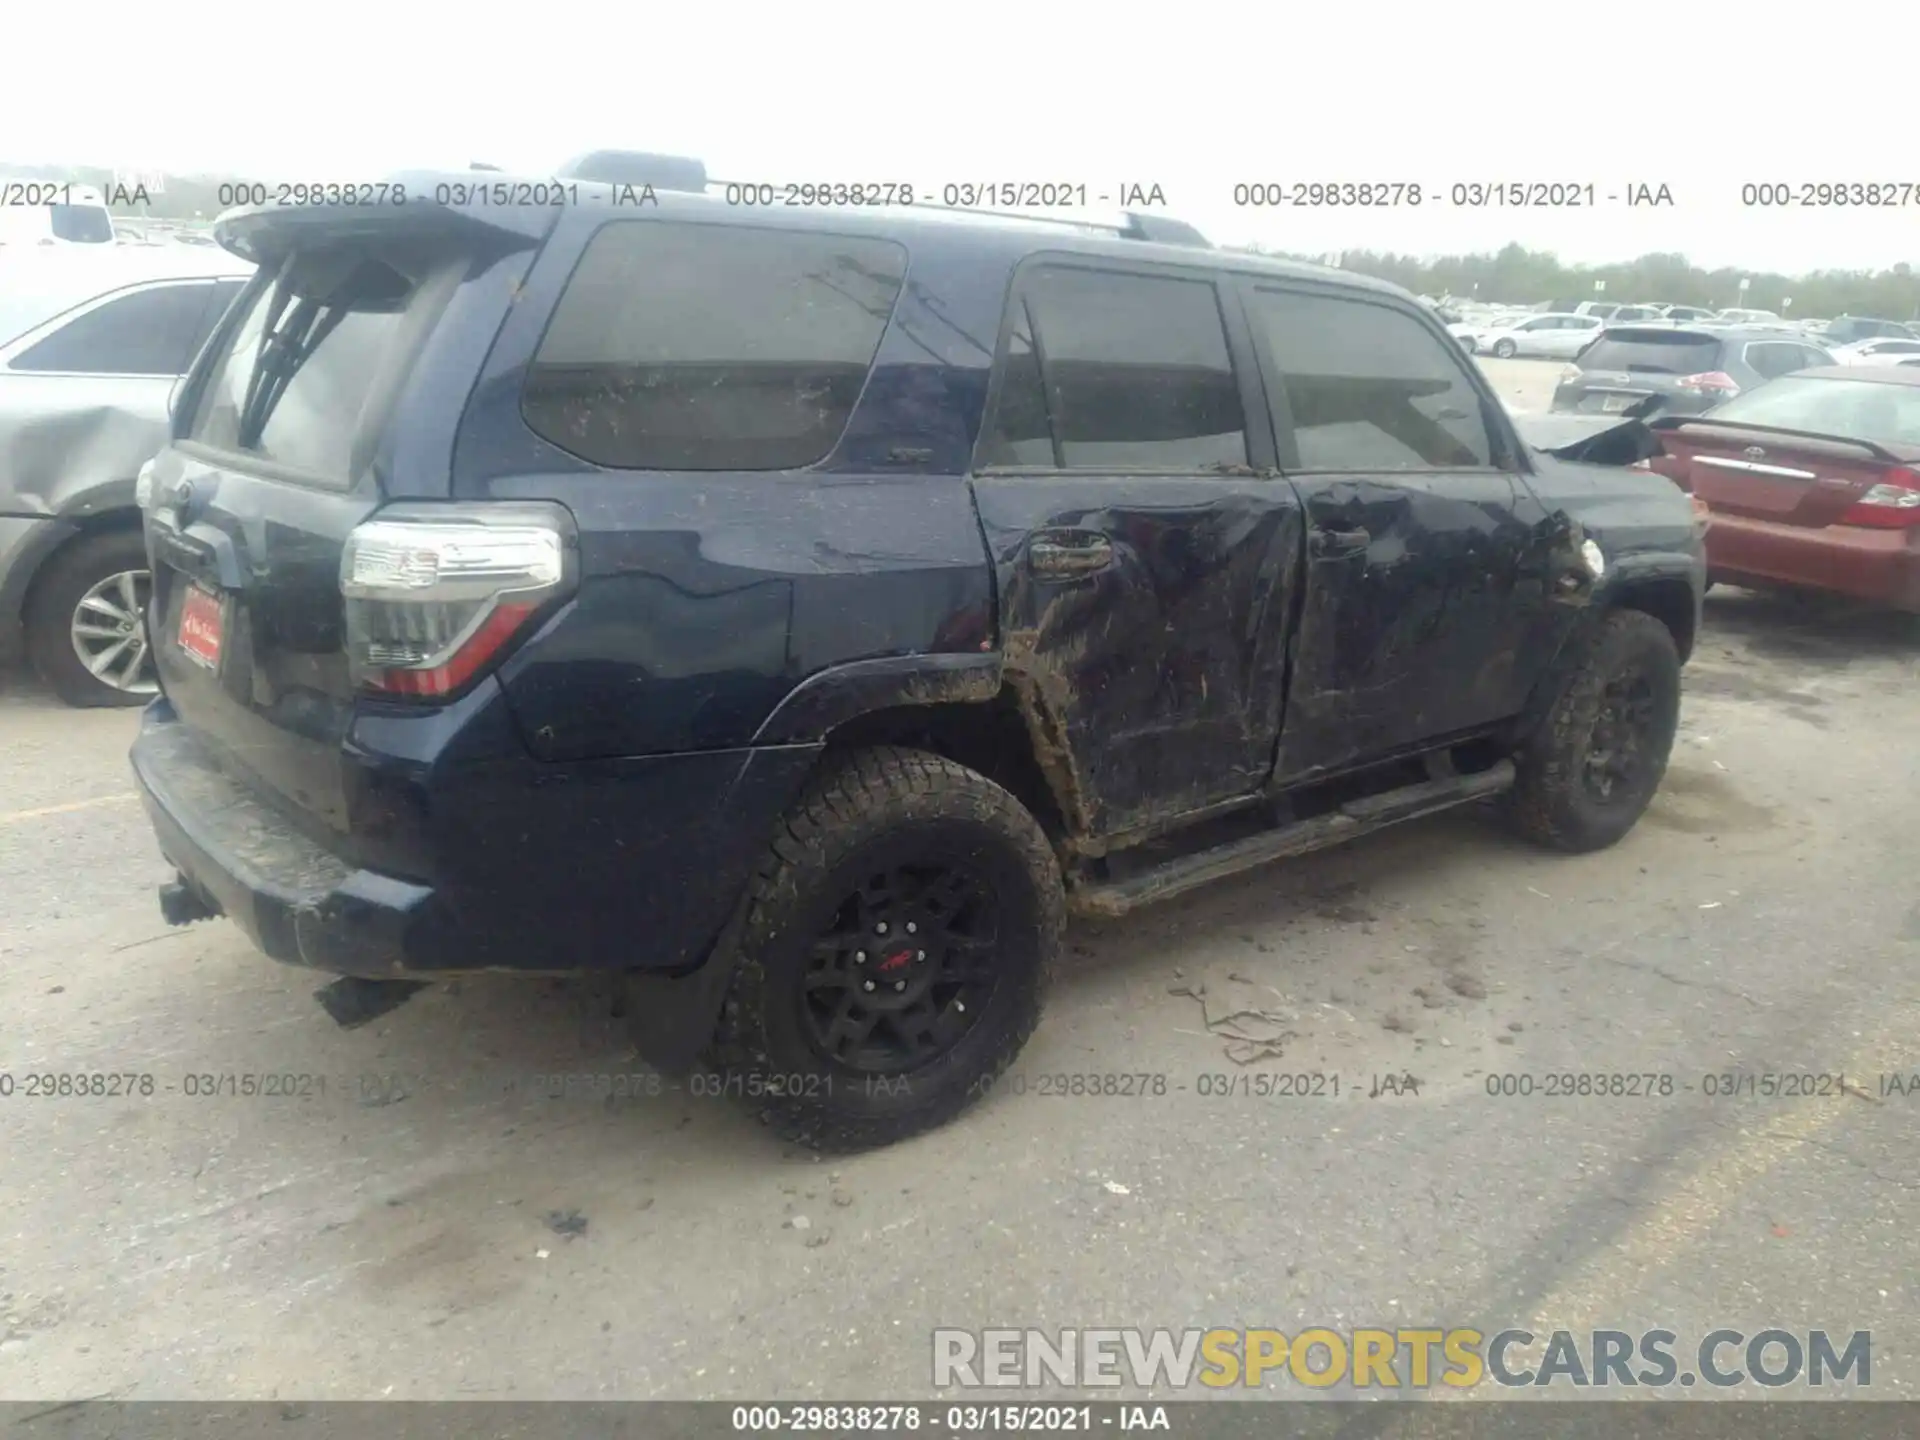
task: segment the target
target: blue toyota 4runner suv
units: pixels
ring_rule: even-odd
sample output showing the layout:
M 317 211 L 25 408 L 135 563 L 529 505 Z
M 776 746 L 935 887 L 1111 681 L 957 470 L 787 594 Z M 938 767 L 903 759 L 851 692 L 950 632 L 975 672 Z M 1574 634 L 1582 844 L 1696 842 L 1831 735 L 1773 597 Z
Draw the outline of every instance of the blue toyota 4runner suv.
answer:
M 913 209 L 740 209 L 698 192 L 578 179 L 562 183 L 408 175 L 406 204 L 233 211 L 218 236 L 258 270 L 181 387 L 169 446 L 141 474 L 159 684 L 131 755 L 161 849 L 179 875 L 160 895 L 170 922 L 229 916 L 273 959 L 396 987 L 470 971 L 620 974 L 641 1054 L 665 1070 L 725 1066 L 783 1134 L 829 1149 L 879 1144 L 951 1118 L 1009 1063 L 1032 1032 L 1068 912 L 1112 916 L 1238 870 L 1461 803 L 1494 798 L 1531 838 L 1570 852 L 1610 845 L 1634 825 L 1664 775 L 1704 580 L 1689 499 L 1656 474 L 1563 460 L 1524 445 L 1484 380 L 1422 306 L 1394 286 L 1210 247 L 1187 226 L 1135 217 L 1117 231 Z

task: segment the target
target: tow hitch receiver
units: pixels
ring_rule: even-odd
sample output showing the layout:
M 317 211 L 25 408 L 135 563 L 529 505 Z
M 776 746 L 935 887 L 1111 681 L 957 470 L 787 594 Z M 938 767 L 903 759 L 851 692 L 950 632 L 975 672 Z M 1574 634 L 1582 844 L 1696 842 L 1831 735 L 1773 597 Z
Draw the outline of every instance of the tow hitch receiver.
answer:
M 170 926 L 181 926 L 219 917 L 221 912 L 181 878 L 159 887 L 159 900 L 163 918 Z
M 426 986 L 426 982 L 350 977 L 342 977 L 314 992 L 314 996 L 334 1021 L 343 1029 L 357 1028 L 394 1010 Z

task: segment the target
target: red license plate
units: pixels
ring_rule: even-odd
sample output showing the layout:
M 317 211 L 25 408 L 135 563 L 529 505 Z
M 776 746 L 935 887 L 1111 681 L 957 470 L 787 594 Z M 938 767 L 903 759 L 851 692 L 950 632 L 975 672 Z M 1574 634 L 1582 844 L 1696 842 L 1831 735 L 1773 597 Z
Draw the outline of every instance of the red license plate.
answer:
M 219 597 L 196 585 L 189 585 L 183 599 L 178 636 L 179 647 L 187 658 L 212 670 L 218 669 L 223 636 L 223 607 Z

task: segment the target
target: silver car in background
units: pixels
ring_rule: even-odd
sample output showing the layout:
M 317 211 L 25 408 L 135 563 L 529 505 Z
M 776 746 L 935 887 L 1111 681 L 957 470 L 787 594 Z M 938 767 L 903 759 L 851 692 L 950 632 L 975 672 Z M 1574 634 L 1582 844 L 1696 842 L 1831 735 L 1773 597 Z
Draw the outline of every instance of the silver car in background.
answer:
M 149 579 L 134 490 L 139 470 L 165 442 L 170 398 L 177 381 L 248 278 L 249 266 L 224 252 L 189 246 L 104 246 L 0 249 L 0 664 L 16 662 L 23 652 L 50 687 L 69 704 L 86 706 L 140 704 L 157 690 L 142 621 Z

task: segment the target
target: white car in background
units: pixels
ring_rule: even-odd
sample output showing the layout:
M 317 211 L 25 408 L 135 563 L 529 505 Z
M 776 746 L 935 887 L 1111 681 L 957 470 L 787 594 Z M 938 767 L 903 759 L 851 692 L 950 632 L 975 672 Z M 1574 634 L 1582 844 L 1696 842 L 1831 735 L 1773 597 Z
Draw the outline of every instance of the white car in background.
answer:
M 1910 357 L 1920 359 L 1920 339 L 1905 339 L 1881 337 L 1863 340 L 1837 347 L 1832 351 L 1836 360 L 1841 365 L 1880 365 L 1903 363 Z
M 1597 315 L 1543 313 L 1476 327 L 1461 343 L 1473 353 L 1492 355 L 1502 359 L 1523 356 L 1570 359 L 1601 333 L 1608 323 Z
M 0 177 L 0 256 L 27 249 L 106 246 L 115 243 L 116 235 L 111 215 L 99 191 L 93 187 L 62 182 Z

